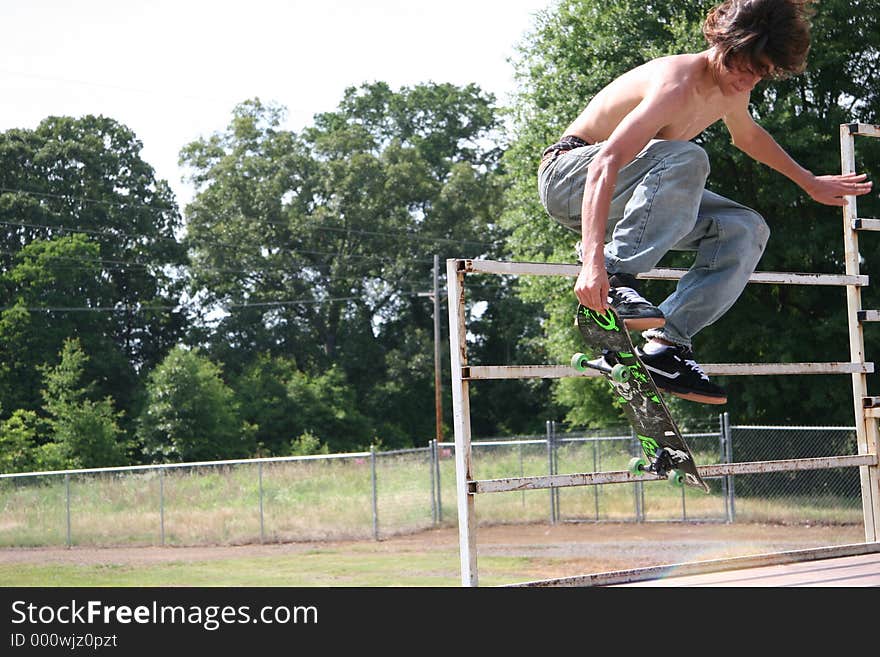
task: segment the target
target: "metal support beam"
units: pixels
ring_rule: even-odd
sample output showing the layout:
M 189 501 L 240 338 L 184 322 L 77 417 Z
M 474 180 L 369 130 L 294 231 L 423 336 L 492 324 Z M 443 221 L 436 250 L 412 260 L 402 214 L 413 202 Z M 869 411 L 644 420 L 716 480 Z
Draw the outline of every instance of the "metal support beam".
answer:
M 749 363 L 705 364 L 701 366 L 707 374 L 714 375 L 740 376 L 767 375 L 809 375 L 832 374 L 868 374 L 874 372 L 874 363 L 851 363 L 830 362 L 826 363 Z M 465 367 L 461 377 L 466 380 L 588 377 L 601 377 L 601 373 L 591 369 L 581 372 L 567 365 L 538 365 L 504 366 L 487 365 Z
M 468 274 L 480 273 L 502 275 L 524 275 L 577 277 L 582 266 L 576 264 L 537 263 L 460 259 L 460 268 Z M 755 272 L 750 276 L 749 283 L 825 286 L 845 286 L 849 285 L 864 286 L 869 285 L 869 277 L 862 275 L 853 276 L 832 274 L 794 273 L 778 272 Z M 669 280 L 679 280 L 688 270 L 684 269 L 658 268 L 636 276 L 640 279 Z
M 876 219 L 854 218 L 852 221 L 852 226 L 853 230 L 874 231 L 880 230 L 880 220 Z
M 460 261 L 451 258 L 447 262 L 447 275 L 449 318 L 449 333 L 451 360 L 451 380 L 455 445 L 456 482 L 460 546 L 461 580 L 463 586 L 478 586 L 477 565 L 475 499 L 469 492 L 467 483 L 472 479 L 471 446 L 471 431 L 468 381 L 462 377 L 462 370 L 467 367 L 464 284 L 464 272 L 459 266 Z
M 564 474 L 468 481 L 468 492 L 475 494 L 595 485 L 658 480 L 664 479 L 647 475 L 636 475 L 626 471 L 609 471 L 610 472 Z M 699 466 L 698 471 L 703 478 L 713 478 L 731 475 L 823 469 L 841 467 L 875 466 L 879 463 L 876 453 L 864 455 L 836 456 L 771 461 L 747 462 Z
M 867 396 L 867 378 L 865 373 L 852 373 L 853 400 L 859 454 L 877 454 L 880 447 L 877 417 L 872 413 L 866 413 L 862 400 Z M 872 466 L 860 468 L 861 491 L 866 542 L 880 541 L 880 469 L 875 462 Z M 843 211 L 844 250 L 845 270 L 848 276 L 859 276 L 859 256 L 858 232 L 852 229 L 858 219 L 856 196 L 846 196 Z M 865 362 L 865 355 L 863 330 L 859 315 L 861 311 L 861 288 L 850 284 L 847 288 L 847 316 L 849 329 L 850 357 L 851 362 Z M 843 174 L 855 173 L 855 151 L 854 134 L 880 137 L 879 127 L 862 124 L 846 124 L 840 126 L 841 170 Z
M 841 135 L 846 134 L 850 136 L 857 135 L 880 137 L 880 125 L 857 123 L 853 123 L 849 124 L 845 124 L 841 126 Z

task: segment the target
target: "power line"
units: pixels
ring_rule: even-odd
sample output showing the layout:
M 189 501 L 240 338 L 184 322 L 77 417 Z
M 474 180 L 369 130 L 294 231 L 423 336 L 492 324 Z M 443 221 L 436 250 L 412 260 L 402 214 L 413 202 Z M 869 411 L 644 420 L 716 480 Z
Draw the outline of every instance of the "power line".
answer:
M 0 193 L 23 194 L 23 195 L 39 197 L 65 201 L 75 201 L 85 204 L 105 205 L 111 207 L 122 209 L 141 208 L 155 211 L 158 210 L 172 210 L 171 206 L 167 208 L 158 207 L 140 202 L 128 202 L 110 201 L 77 196 L 59 194 L 14 188 L 0 187 Z
M 113 307 L 87 306 L 73 307 L 51 306 L 47 307 L 39 306 L 35 307 L 25 306 L 8 306 L 0 307 L 0 312 L 17 309 L 32 312 L 137 312 L 156 310 L 173 310 L 182 308 L 182 304 L 172 305 L 138 305 L 132 306 L 119 306 Z M 259 302 L 253 302 L 217 304 L 220 310 L 240 309 L 266 307 L 281 307 L 295 305 L 307 305 L 346 301 L 361 300 L 363 296 L 351 296 L 347 297 L 334 297 L 322 299 L 305 299 Z M 416 297 L 421 293 L 415 292 L 400 292 L 399 296 Z
M 62 264 L 59 268 L 71 271 L 78 271 L 86 269 L 92 265 L 100 265 L 104 270 L 123 271 L 129 269 L 161 267 L 187 268 L 187 265 L 164 263 L 158 265 L 154 263 L 133 262 L 100 258 L 90 258 L 79 256 L 53 255 L 49 256 L 54 260 L 69 261 L 69 265 Z M 319 275 L 319 282 L 325 284 L 333 282 L 346 281 L 381 280 L 386 282 L 403 283 L 413 285 L 421 285 L 422 281 L 400 278 L 389 280 L 392 276 L 371 276 L 359 275 L 343 276 Z M 233 273 L 237 274 L 256 275 L 285 274 L 289 271 L 285 269 L 239 269 L 216 267 L 202 267 L 200 271 L 207 273 L 228 274 Z M 0 249 L 0 255 L 16 256 L 19 252 Z
M 313 229 L 383 237 L 402 237 L 408 239 L 433 243 L 441 243 L 495 247 L 502 246 L 504 242 L 483 242 L 472 240 L 462 240 L 423 235 L 409 231 L 390 232 L 386 231 L 369 231 L 344 227 L 321 225 L 317 225 L 318 219 L 304 221 L 307 226 L 311 223 Z M 0 187 L 0 193 L 14 193 L 63 200 L 71 200 L 86 203 L 99 204 L 121 209 L 138 208 L 153 210 L 168 210 L 172 208 L 159 208 L 141 203 L 122 203 L 56 194 L 4 187 Z M 261 219 L 252 220 L 260 224 L 285 228 L 298 228 L 298 226 L 291 226 L 288 222 L 284 222 Z
M 18 226 L 27 228 L 51 230 L 57 230 L 61 232 L 80 233 L 100 238 L 114 239 L 122 237 L 133 239 L 144 239 L 156 241 L 169 241 L 178 245 L 183 245 L 179 239 L 165 236 L 153 236 L 140 233 L 128 233 L 116 231 L 104 231 L 86 228 L 66 226 L 62 224 L 56 225 L 4 220 L 0 220 L 0 225 Z M 347 254 L 336 252 L 325 252 L 302 249 L 292 249 L 281 247 L 275 247 L 279 253 L 288 253 L 292 255 L 306 255 L 338 257 L 385 261 L 388 257 L 377 255 L 355 254 Z M 206 240 L 205 243 L 213 246 L 234 249 L 240 253 L 241 243 L 232 243 L 216 240 Z M 409 262 L 432 262 L 428 259 L 410 258 Z

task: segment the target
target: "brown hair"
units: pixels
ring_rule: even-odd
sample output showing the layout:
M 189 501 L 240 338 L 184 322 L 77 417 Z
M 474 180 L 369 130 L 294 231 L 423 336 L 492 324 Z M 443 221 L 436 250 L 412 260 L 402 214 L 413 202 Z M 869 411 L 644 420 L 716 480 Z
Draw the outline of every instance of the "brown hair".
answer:
M 813 0 L 727 0 L 711 10 L 703 24 L 703 33 L 709 45 L 715 47 L 720 55 L 720 61 L 725 67 L 737 60 L 745 61 L 756 71 L 762 72 L 776 78 L 786 77 L 803 71 L 810 46 L 810 19 L 813 14 Z

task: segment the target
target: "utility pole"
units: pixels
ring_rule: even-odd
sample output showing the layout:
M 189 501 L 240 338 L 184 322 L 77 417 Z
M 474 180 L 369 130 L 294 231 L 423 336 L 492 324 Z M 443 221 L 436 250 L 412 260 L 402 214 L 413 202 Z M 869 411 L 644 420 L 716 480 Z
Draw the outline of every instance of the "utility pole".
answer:
M 442 401 L 440 353 L 441 338 L 440 333 L 440 301 L 439 278 L 439 255 L 435 254 L 433 266 L 433 292 L 418 293 L 419 297 L 433 297 L 434 338 L 435 408 L 435 437 L 438 443 L 442 441 Z

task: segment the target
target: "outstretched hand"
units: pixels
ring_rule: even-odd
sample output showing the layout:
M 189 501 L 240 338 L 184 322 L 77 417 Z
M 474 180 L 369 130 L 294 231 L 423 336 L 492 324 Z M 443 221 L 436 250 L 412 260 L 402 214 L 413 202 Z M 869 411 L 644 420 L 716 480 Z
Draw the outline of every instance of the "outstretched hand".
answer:
M 842 206 L 846 205 L 845 196 L 854 196 L 864 195 L 872 190 L 872 181 L 866 181 L 867 174 L 854 174 L 832 175 L 814 177 L 812 183 L 804 189 L 816 202 L 832 206 Z

